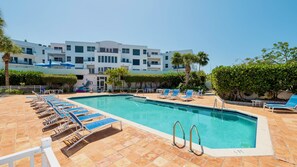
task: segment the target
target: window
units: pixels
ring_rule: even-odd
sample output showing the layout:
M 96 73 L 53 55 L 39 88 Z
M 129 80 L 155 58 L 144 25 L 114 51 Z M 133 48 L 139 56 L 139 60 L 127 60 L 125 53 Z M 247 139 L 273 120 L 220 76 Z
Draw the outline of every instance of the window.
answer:
M 133 65 L 140 65 L 140 60 L 138 59 L 133 59 Z
M 62 47 L 54 47 L 54 50 L 62 50 Z
M 113 48 L 113 53 L 118 53 L 118 48 Z
M 60 57 L 56 57 L 55 56 L 54 61 L 62 62 L 64 60 Z
M 32 65 L 32 59 L 28 59 L 29 61 L 29 63 L 27 64 Z
M 101 56 L 101 62 L 105 63 L 104 62 L 104 56 Z
M 94 74 L 95 73 L 95 69 L 93 68 L 89 68 L 89 74 Z
M 140 55 L 140 49 L 133 49 L 133 55 Z
M 165 68 L 168 68 L 168 64 L 165 64 Z
M 112 55 L 111 62 L 114 63 L 114 57 Z
M 122 50 L 122 54 L 123 53 L 129 54 L 130 50 L 129 48 L 123 48 Z
M 126 62 L 129 63 L 129 59 L 126 59 Z
M 143 61 L 143 64 L 147 64 L 147 60 L 145 58 Z
M 94 61 L 95 61 L 95 57 L 92 57 L 91 60 Z
M 45 54 L 45 50 L 42 50 L 42 54 Z
M 71 56 L 67 56 L 67 62 L 71 62 Z
M 98 56 L 98 62 L 101 62 L 101 56 Z
M 76 75 L 77 79 L 79 80 L 83 80 L 84 76 L 83 78 L 83 75 Z
M 45 59 L 42 59 L 42 63 L 45 63 Z
M 110 57 L 111 58 L 112 57 L 108 56 L 108 63 L 112 62 L 111 61 Z
M 117 57 L 115 57 L 115 63 L 117 63 Z
M 33 49 L 31 48 L 27 48 L 26 51 L 27 54 L 29 54 L 33 55 Z
M 154 55 L 158 55 L 158 52 L 153 52 L 150 54 Z
M 168 56 L 165 56 L 165 60 L 168 60 Z
M 75 52 L 78 53 L 83 53 L 83 46 L 75 46 Z
M 105 63 L 107 63 L 107 56 L 105 56 Z
M 66 46 L 68 51 L 72 50 L 71 49 L 71 45 L 68 45 Z
M 87 51 L 92 52 L 96 51 L 95 50 L 95 47 L 93 46 L 87 46 Z
M 100 50 L 99 48 L 100 52 L 105 52 L 105 48 L 101 47 L 100 46 Z
M 145 48 L 143 51 L 143 54 L 147 54 L 147 50 Z
M 29 60 L 26 58 L 24 58 L 24 62 L 27 62 Z
M 91 61 L 91 57 L 88 57 L 88 61 Z
M 79 64 L 83 64 L 83 57 L 75 57 L 75 63 Z
M 22 53 L 26 53 L 26 48 L 22 47 Z

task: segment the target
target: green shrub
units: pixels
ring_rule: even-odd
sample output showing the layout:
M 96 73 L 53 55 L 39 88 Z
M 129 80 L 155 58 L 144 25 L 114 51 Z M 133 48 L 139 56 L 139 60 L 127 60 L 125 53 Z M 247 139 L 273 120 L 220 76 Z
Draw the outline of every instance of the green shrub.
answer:
M 212 72 L 212 81 L 213 87 L 220 96 L 226 99 L 232 99 L 237 100 L 238 95 L 255 93 L 260 96 L 267 92 L 272 94 L 275 99 L 279 91 L 285 90 L 289 90 L 293 92 L 297 92 L 297 63 L 292 64 L 270 65 L 259 64 L 247 65 L 225 66 L 216 67 Z
M 17 71 L 11 70 L 10 69 L 9 74 L 10 85 L 20 85 L 18 84 L 23 83 L 26 85 L 40 85 L 42 84 L 42 80 L 41 78 L 43 74 L 44 73 L 32 71 Z M 5 75 L 4 70 L 0 70 L 0 85 L 5 85 Z
M 11 90 L 7 89 L 6 88 L 5 93 L 12 94 L 24 94 L 24 91 L 17 89 L 9 89 Z

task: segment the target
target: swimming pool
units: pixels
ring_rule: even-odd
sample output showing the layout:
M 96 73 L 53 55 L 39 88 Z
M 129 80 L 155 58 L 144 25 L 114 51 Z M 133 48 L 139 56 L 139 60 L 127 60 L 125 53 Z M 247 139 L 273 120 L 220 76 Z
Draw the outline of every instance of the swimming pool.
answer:
M 256 148 L 257 124 L 257 118 L 255 117 L 232 111 L 221 111 L 208 108 L 176 104 L 155 101 L 136 98 L 132 96 L 96 96 L 94 97 L 89 97 L 71 98 L 71 100 L 103 111 L 137 123 L 171 135 L 172 135 L 172 127 L 175 121 L 180 121 L 184 128 L 186 135 L 186 139 L 189 140 L 189 131 L 192 125 L 197 125 L 201 139 L 201 145 L 211 148 L 217 149 L 228 148 Z M 177 127 L 177 136 L 181 138 L 182 134 Z M 194 136 L 194 142 L 197 141 Z

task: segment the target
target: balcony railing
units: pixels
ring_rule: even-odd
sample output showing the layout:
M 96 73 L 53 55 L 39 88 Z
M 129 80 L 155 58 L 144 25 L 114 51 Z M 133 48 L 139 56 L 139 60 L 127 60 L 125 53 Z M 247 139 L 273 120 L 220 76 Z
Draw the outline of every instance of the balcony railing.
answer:
M 8 63 L 15 64 L 19 64 L 28 65 L 32 65 L 36 62 L 31 61 L 33 62 L 26 61 L 22 61 L 18 60 L 19 61 L 11 61 Z
M 6 156 L 0 157 L 0 165 L 8 164 L 9 167 L 13 167 L 14 166 L 14 162 L 21 159 L 29 157 L 30 159 L 30 167 L 34 167 L 34 155 L 38 154 L 42 154 L 42 167 L 60 167 L 60 165 L 51 147 L 51 143 L 52 141 L 50 137 L 42 139 L 41 140 L 41 146 L 32 148 L 12 154 Z

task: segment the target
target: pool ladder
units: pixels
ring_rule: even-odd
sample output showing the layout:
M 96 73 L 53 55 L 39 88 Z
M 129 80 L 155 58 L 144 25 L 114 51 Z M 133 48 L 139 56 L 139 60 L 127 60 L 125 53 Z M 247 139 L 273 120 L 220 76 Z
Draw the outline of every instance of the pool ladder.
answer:
M 221 101 L 221 105 L 222 104 L 220 109 L 223 110 L 221 109 L 225 108 L 225 101 L 219 97 L 217 95 L 214 101 L 213 109 L 218 108 L 218 101 Z
M 198 129 L 196 125 L 192 125 L 191 129 L 190 130 L 190 140 L 189 145 L 190 143 L 190 149 L 188 150 L 196 155 L 202 155 L 204 151 L 203 152 L 203 147 L 201 145 L 201 139 L 199 134 Z M 184 148 L 186 146 L 186 142 L 184 129 L 182 125 L 179 121 L 176 121 L 173 126 L 173 143 L 172 145 L 177 147 L 180 148 Z M 184 145 L 182 146 L 178 146 L 175 141 L 176 135 L 176 126 L 179 125 L 183 133 L 183 135 Z M 198 154 L 194 151 L 192 145 L 193 139 L 192 135 L 193 137 L 193 130 L 195 129 L 198 139 L 198 143 L 201 147 L 201 152 L 202 153 Z

